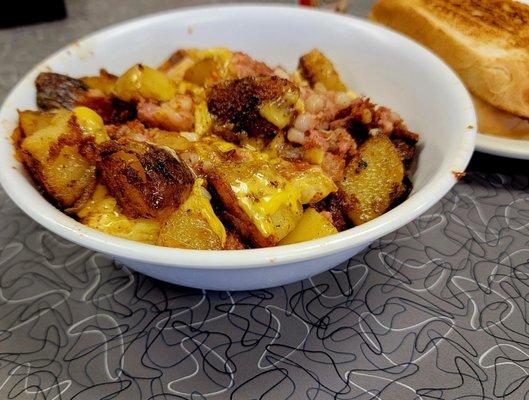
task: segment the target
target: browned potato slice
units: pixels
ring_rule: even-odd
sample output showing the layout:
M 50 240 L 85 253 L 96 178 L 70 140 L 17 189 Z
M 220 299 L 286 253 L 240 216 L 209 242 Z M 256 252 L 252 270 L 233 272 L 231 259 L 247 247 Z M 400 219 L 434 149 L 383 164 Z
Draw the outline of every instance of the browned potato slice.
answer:
M 323 54 L 318 49 L 314 49 L 301 57 L 299 61 L 299 68 L 302 76 L 310 82 L 311 86 L 313 86 L 317 83 L 321 83 L 326 89 L 336 91 L 347 91 L 346 87 L 340 78 L 332 62 Z
M 36 159 L 26 160 L 31 170 L 35 171 L 36 175 L 47 191 L 50 195 L 60 202 L 63 207 L 73 207 L 77 201 L 81 199 L 86 192 L 92 191 L 95 187 L 95 166 L 79 154 L 78 149 L 74 146 L 65 146 L 60 151 L 58 156 L 45 164 L 39 163 Z
M 86 194 L 95 188 L 95 167 L 93 159 L 93 137 L 84 136 L 72 113 L 62 109 L 54 115 L 49 125 L 34 132 L 21 142 L 22 157 L 32 176 L 35 180 L 47 194 L 65 208 L 71 207 Z
M 257 159 L 255 160 L 229 161 L 215 167 L 213 172 L 208 175 L 209 181 L 216 191 L 228 213 L 227 217 L 242 237 L 260 247 L 274 246 L 296 227 L 303 212 L 302 205 L 315 203 L 337 189 L 334 183 L 318 167 L 314 167 L 297 171 L 294 163 L 282 162 L 278 163 Z
M 384 135 L 369 137 L 359 149 L 359 156 L 349 163 L 346 169 L 344 177 L 340 185 L 340 193 L 347 216 L 356 226 L 367 222 L 379 216 L 388 210 L 394 201 L 398 199 L 405 191 L 403 180 L 405 175 L 403 163 L 397 150 L 391 141 Z
M 24 111 L 18 111 L 19 119 L 19 126 L 24 136 L 29 136 L 35 132 L 50 125 L 53 118 L 55 114 L 49 112 L 33 111 L 28 110 Z
M 190 192 L 194 179 L 190 170 L 175 157 L 166 150 L 144 142 L 124 140 L 108 141 L 101 145 L 100 154 L 101 160 L 97 162 L 97 167 L 103 181 L 122 209 L 124 214 L 130 218 L 150 218 L 163 216 L 175 209 L 186 200 Z
M 299 90 L 291 81 L 274 76 L 263 76 L 259 77 L 251 77 L 233 80 L 226 80 L 212 87 L 207 96 L 208 111 L 215 116 L 217 121 L 223 124 L 232 124 L 236 132 L 245 132 L 250 135 L 273 134 L 288 125 L 294 117 L 296 104 L 299 97 Z
M 108 73 L 105 69 L 101 69 L 99 76 L 86 76 L 79 79 L 86 84 L 89 88 L 98 90 L 102 93 L 107 96 L 112 96 L 115 84 L 118 78 L 118 77 L 112 74 Z
M 303 210 L 301 204 L 294 193 L 289 193 L 288 181 L 278 173 L 276 169 L 260 161 L 248 161 L 244 162 L 227 162 L 219 166 L 208 178 L 228 212 L 227 218 L 241 235 L 256 246 L 263 247 L 274 246 L 295 227 L 301 216 Z
M 89 88 L 83 81 L 63 75 L 55 73 L 40 73 L 37 77 L 35 81 L 37 92 L 37 106 L 43 110 L 47 110 L 59 108 L 64 108 L 71 109 L 77 105 L 82 104 L 87 94 Z
M 49 110 L 61 108 L 72 109 L 77 106 L 85 106 L 90 108 L 99 114 L 106 123 L 122 123 L 135 117 L 135 109 L 134 105 L 108 95 L 100 82 L 96 84 L 89 79 L 89 83 L 99 87 L 91 87 L 82 80 L 55 73 L 40 73 L 36 79 L 37 97 L 37 104 L 41 110 Z

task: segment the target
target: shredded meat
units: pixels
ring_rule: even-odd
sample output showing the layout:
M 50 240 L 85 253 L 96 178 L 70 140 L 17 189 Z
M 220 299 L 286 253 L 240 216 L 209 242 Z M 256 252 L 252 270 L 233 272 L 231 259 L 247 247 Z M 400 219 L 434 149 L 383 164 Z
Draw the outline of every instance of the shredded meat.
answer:
M 411 142 L 416 143 L 418 139 L 418 135 L 408 130 L 407 126 L 399 115 L 386 107 L 374 105 L 369 99 L 364 97 L 356 99 L 351 105 L 337 114 L 335 119 L 331 124 L 332 128 L 341 127 L 346 128 L 358 142 L 363 142 L 367 137 L 370 130 L 375 129 L 391 138 L 401 138 Z
M 139 120 L 128 121 L 128 122 L 124 124 L 111 124 L 106 126 L 107 133 L 111 139 L 116 140 L 123 139 L 136 141 L 141 142 L 148 141 L 152 139 L 150 133 L 146 128 Z
M 262 76 L 269 76 L 274 74 L 274 71 L 264 63 L 256 60 L 251 57 L 245 53 L 241 52 L 235 52 L 231 61 L 236 77 L 239 78 Z
M 149 127 L 155 127 L 171 131 L 192 131 L 194 127 L 194 107 L 192 97 L 188 95 L 179 95 L 167 102 L 158 103 L 156 102 L 143 100 L 138 103 L 137 108 L 138 119 Z

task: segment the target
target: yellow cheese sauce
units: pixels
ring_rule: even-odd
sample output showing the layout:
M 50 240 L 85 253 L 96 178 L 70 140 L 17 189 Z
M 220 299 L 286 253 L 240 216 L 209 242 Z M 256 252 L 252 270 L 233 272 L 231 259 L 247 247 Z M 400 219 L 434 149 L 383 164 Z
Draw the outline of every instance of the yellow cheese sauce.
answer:
M 299 221 L 303 212 L 303 205 L 319 201 L 337 189 L 333 181 L 323 173 L 319 167 L 312 167 L 300 172 L 292 178 L 284 175 L 281 170 L 288 166 L 283 160 L 271 158 L 264 162 L 258 160 L 252 163 L 246 162 L 243 169 L 235 164 L 223 167 L 223 171 L 229 182 L 239 204 L 259 230 L 266 237 L 273 236 L 279 240 L 288 234 Z

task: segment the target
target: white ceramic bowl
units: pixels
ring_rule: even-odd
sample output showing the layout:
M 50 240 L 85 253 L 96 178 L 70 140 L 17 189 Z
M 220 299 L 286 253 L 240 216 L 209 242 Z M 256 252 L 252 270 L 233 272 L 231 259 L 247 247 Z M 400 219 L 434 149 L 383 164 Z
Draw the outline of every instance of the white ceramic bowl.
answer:
M 32 218 L 51 231 L 82 246 L 107 254 L 136 270 L 162 280 L 194 287 L 222 290 L 239 290 L 271 287 L 303 279 L 328 269 L 356 254 L 378 238 L 395 230 L 417 217 L 442 198 L 456 182 L 454 172 L 464 170 L 474 149 L 476 121 L 472 103 L 467 92 L 454 73 L 435 56 L 415 43 L 395 33 L 362 20 L 325 12 L 285 6 L 250 6 L 195 7 L 163 13 L 120 24 L 92 35 L 65 48 L 45 60 L 20 81 L 7 98 L 0 112 L 2 135 L 0 142 L 0 182 L 5 190 L 18 206 Z M 244 51 L 271 64 L 280 64 L 290 69 L 295 68 L 299 56 L 314 47 L 322 49 L 334 62 L 346 83 L 358 93 L 369 95 L 374 101 L 389 106 L 401 114 L 410 127 L 421 134 L 421 151 L 416 171 L 413 176 L 414 190 L 404 203 L 371 222 L 323 239 L 281 247 L 235 251 L 198 251 L 158 247 L 121 239 L 90 229 L 59 211 L 46 201 L 33 186 L 23 167 L 14 157 L 10 134 L 17 122 L 16 109 L 35 108 L 34 80 L 38 73 L 49 69 L 74 76 L 96 74 L 101 67 L 118 74 L 134 63 L 141 62 L 155 66 L 177 48 L 223 46 Z

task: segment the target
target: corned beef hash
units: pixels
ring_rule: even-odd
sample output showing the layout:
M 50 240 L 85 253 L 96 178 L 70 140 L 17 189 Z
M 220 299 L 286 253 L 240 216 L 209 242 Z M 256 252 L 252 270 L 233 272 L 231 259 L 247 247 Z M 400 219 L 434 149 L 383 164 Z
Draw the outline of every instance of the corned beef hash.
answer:
M 326 236 L 372 220 L 405 199 L 412 187 L 408 177 L 419 135 L 410 131 L 397 114 L 347 90 L 332 62 L 316 49 L 302 56 L 297 70 L 291 74 L 280 67 L 273 68 L 243 53 L 222 48 L 178 50 L 156 69 L 139 63 L 118 77 L 102 69 L 99 75 L 77 78 L 50 72 L 41 73 L 36 79 L 38 111 L 19 111 L 19 125 L 13 135 L 17 155 L 43 194 L 57 207 L 89 227 L 123 238 L 163 246 L 194 249 L 240 249 L 296 243 Z

